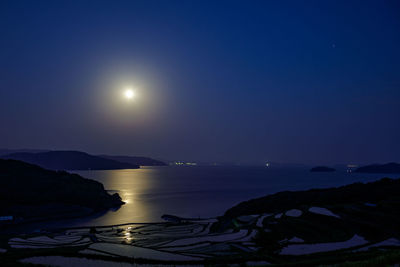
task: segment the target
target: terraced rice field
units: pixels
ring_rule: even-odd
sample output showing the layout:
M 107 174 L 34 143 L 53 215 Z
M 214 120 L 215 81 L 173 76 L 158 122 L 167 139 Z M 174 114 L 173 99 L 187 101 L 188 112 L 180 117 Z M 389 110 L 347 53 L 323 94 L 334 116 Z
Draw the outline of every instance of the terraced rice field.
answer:
M 171 223 L 167 222 L 146 224 L 129 224 L 116 226 L 90 227 L 75 229 L 67 229 L 35 235 L 23 235 L 9 239 L 8 244 L 10 250 L 29 249 L 39 250 L 44 249 L 73 248 L 75 257 L 90 257 L 96 259 L 119 260 L 123 261 L 136 260 L 163 262 L 181 262 L 181 264 L 199 264 L 203 262 L 230 259 L 251 261 L 255 263 L 254 259 L 264 263 L 268 261 L 274 262 L 291 261 L 301 255 L 328 253 L 338 251 L 345 253 L 361 253 L 377 247 L 395 248 L 400 246 L 400 240 L 394 237 L 374 241 L 365 236 L 349 232 L 343 234 L 342 218 L 326 208 L 315 207 L 302 209 L 283 210 L 278 213 L 240 216 L 226 222 L 215 219 L 201 220 L 187 220 L 181 223 Z M 334 235 L 329 234 L 334 231 Z
M 11 238 L 8 245 L 12 248 L 28 248 L 35 249 L 65 247 L 82 246 L 81 254 L 101 255 L 105 255 L 113 257 L 121 257 L 141 258 L 166 261 L 201 261 L 204 259 L 220 255 L 231 255 L 239 253 L 242 251 L 253 251 L 247 246 L 254 246 L 252 239 L 257 232 L 253 230 L 241 229 L 237 231 L 230 229 L 222 233 L 210 233 L 210 226 L 217 220 L 200 220 L 177 224 L 166 223 L 144 224 L 136 224 L 112 227 L 100 227 L 96 228 L 96 233 L 90 232 L 90 228 L 70 229 L 62 232 L 25 238 L 21 237 Z

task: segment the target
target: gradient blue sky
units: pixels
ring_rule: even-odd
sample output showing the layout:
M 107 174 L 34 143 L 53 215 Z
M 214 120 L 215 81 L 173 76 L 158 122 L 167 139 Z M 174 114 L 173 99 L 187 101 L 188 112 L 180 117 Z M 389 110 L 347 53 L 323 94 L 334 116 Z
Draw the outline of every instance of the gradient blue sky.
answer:
M 144 155 L 165 159 L 247 162 L 273 161 L 307 163 L 362 163 L 400 161 L 400 6 L 399 1 L 159 1 L 0 1 L 0 148 L 19 148 L 73 149 L 96 153 Z M 134 86 L 138 97 L 129 103 L 120 96 L 121 87 Z

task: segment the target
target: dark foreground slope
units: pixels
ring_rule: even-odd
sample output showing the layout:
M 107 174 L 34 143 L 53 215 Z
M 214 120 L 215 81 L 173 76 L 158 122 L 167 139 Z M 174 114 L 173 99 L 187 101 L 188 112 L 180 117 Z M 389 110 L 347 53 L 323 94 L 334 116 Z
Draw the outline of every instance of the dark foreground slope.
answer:
M 164 162 L 150 158 L 146 157 L 128 156 L 117 156 L 103 155 L 99 155 L 99 157 L 100 157 L 121 162 L 132 164 L 142 166 L 166 166 L 168 165 Z
M 6 159 L 11 159 L 18 160 L 37 165 L 47 169 L 58 170 L 99 170 L 122 169 L 135 169 L 140 167 L 138 165 L 107 159 L 101 157 L 90 155 L 86 153 L 77 151 L 48 151 L 50 152 L 34 153 L 15 153 L 7 155 L 2 156 L 1 158 Z
M 400 179 L 384 178 L 378 181 L 367 183 L 356 183 L 335 188 L 321 189 L 313 189 L 305 191 L 286 191 L 243 202 L 228 210 L 224 215 L 230 217 L 251 214 L 256 214 L 276 212 L 285 209 L 298 208 L 305 205 L 310 206 L 342 205 L 352 203 L 377 203 L 382 201 L 389 202 L 400 200 Z
M 306 190 L 308 191 L 282 192 L 243 202 L 228 210 L 210 230 L 220 232 L 230 228 L 237 229 L 251 229 L 257 231 L 253 240 L 263 253 L 270 256 L 280 262 L 287 261 L 293 263 L 309 259 L 333 262 L 340 258 L 348 260 L 364 260 L 370 258 L 375 248 L 396 249 L 400 248 L 400 179 L 384 178 L 378 181 L 369 183 L 356 183 L 335 188 Z
M 44 169 L 40 167 L 23 162 L 14 160 L 4 160 L 0 159 L 0 215 L 12 215 L 24 220 L 45 216 L 42 219 L 48 216 L 53 217 L 61 216 L 61 213 L 71 213 L 72 216 L 74 212 L 88 213 L 122 205 L 123 203 L 118 194 L 111 195 L 106 192 L 102 184 L 96 181 L 84 178 L 76 174 L 71 174 L 64 171 L 52 171 Z

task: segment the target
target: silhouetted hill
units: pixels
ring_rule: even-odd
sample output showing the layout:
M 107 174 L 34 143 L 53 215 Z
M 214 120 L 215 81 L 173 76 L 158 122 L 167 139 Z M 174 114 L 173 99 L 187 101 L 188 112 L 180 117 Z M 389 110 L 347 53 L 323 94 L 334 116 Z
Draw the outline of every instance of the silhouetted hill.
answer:
M 377 164 L 365 166 L 359 168 L 354 172 L 365 173 L 400 173 L 400 164 L 396 163 L 390 163 L 386 164 L 381 164 L 383 165 Z
M 315 189 L 304 191 L 286 191 L 243 202 L 228 210 L 224 215 L 228 217 L 234 217 L 242 215 L 258 214 L 275 212 L 281 210 L 301 207 L 304 205 L 313 206 L 338 205 L 352 203 L 363 203 L 367 202 L 376 203 L 383 200 L 390 201 L 399 199 L 400 185 L 400 179 L 394 179 L 384 178 L 378 181 L 364 184 L 362 183 L 356 183 L 336 188 L 320 189 Z
M 38 165 L 44 168 L 55 170 L 89 170 L 87 169 L 96 170 L 123 169 L 135 169 L 140 167 L 133 164 L 121 162 L 100 157 L 87 154 L 87 153 L 76 151 L 48 151 L 50 152 L 36 153 L 15 153 L 1 156 L 1 158 L 6 159 L 11 159 L 18 160 L 33 164 Z
M 309 171 L 314 172 L 335 172 L 336 170 L 336 169 L 324 166 L 318 166 L 313 168 Z
M 362 244 L 351 244 L 354 237 L 362 237 L 364 243 L 374 244 L 400 236 L 400 179 L 384 178 L 378 181 L 367 183 L 356 183 L 340 187 L 323 189 L 315 189 L 304 191 L 281 192 L 241 203 L 230 209 L 211 226 L 210 232 L 225 232 L 229 229 L 240 231 L 244 230 L 257 231 L 252 241 L 259 247 L 258 252 L 278 256 L 281 260 L 283 255 L 290 255 L 290 264 L 283 266 L 297 266 L 299 259 L 294 258 L 295 255 L 305 255 L 310 256 L 319 252 L 330 252 L 329 257 L 336 257 L 341 253 L 336 246 L 337 242 L 349 242 L 349 247 L 355 247 Z M 349 252 L 352 258 L 358 250 L 349 248 Z M 325 247 L 324 250 L 311 250 L 315 246 Z M 317 260 L 312 263 L 299 266 L 316 266 Z M 370 266 L 382 266 L 386 264 L 377 263 Z M 366 266 L 365 264 L 353 265 L 356 266 Z M 296 241 L 291 238 L 297 237 Z M 387 245 L 383 243 L 382 247 Z
M 75 214 L 77 212 L 86 214 L 91 211 L 96 211 L 118 206 L 123 204 L 119 195 L 115 194 L 111 195 L 106 192 L 102 184 L 96 181 L 84 178 L 76 174 L 71 174 L 64 171 L 53 171 L 44 169 L 38 166 L 15 160 L 6 160 L 0 159 L 0 215 L 5 214 L 17 216 L 25 218 L 40 217 L 41 220 L 47 216 L 65 216 L 62 211 L 68 211 Z
M 99 157 L 100 157 L 117 161 L 126 163 L 133 164 L 141 166 L 167 166 L 167 164 L 161 161 L 146 157 L 126 156 L 117 156 L 103 155 L 99 155 Z

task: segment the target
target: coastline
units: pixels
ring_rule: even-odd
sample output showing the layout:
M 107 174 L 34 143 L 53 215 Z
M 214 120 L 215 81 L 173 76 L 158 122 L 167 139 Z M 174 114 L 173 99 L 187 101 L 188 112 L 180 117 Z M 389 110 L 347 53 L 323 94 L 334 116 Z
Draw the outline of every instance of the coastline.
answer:
M 2 242 L 0 247 L 6 251 L 1 255 L 20 255 L 19 251 L 26 253 L 20 259 L 30 262 L 40 255 L 42 260 L 50 260 L 54 255 L 81 260 L 85 259 L 99 260 L 106 263 L 119 262 L 143 264 L 199 264 L 245 263 L 281 263 L 288 264 L 301 261 L 307 262 L 311 259 L 323 263 L 333 263 L 347 259 L 372 258 L 376 256 L 376 248 L 385 248 L 386 252 L 378 255 L 386 258 L 388 254 L 400 259 L 400 254 L 393 254 L 400 247 L 400 233 L 395 230 L 400 217 L 393 221 L 383 219 L 387 216 L 393 219 L 397 209 L 388 209 L 385 203 L 392 198 L 391 192 L 396 192 L 400 184 L 400 180 L 385 178 L 375 182 L 363 184 L 358 183 L 340 187 L 302 191 L 276 193 L 265 197 L 279 203 L 282 196 L 291 195 L 291 204 L 278 205 L 269 203 L 274 208 L 267 214 L 264 210 L 250 214 L 236 214 L 229 212 L 223 216 L 215 218 L 182 218 L 168 214 L 172 218 L 180 218 L 174 222 L 128 223 L 110 225 L 55 228 L 28 234 L 10 235 Z M 333 204 L 321 199 L 309 203 L 298 201 L 304 198 L 304 194 L 313 196 L 321 190 L 332 197 L 332 191 L 343 196 L 343 191 L 356 197 L 350 201 L 346 198 L 341 202 Z M 387 190 L 377 198 L 370 189 L 372 186 L 377 191 L 390 187 L 393 191 Z M 368 219 L 360 219 L 358 214 L 362 211 Z M 365 228 L 365 223 L 376 224 L 373 228 Z M 264 199 L 250 200 L 256 203 Z M 371 196 L 365 196 L 364 192 L 369 192 Z M 354 195 L 354 187 L 359 193 Z

